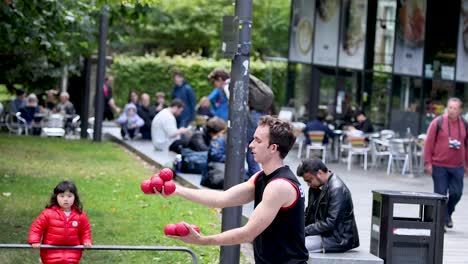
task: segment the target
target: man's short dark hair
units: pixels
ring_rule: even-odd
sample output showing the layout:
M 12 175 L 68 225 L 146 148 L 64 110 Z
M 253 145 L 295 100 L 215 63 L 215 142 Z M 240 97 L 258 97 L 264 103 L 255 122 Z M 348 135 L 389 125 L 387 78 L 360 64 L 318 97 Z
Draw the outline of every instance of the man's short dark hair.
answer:
M 207 121 L 206 126 L 207 132 L 210 133 L 216 134 L 226 129 L 227 127 L 227 123 L 221 118 L 217 117 L 213 117 Z
M 183 78 L 184 76 L 181 70 L 177 69 L 174 69 L 172 75 L 173 77 L 178 76 Z
M 301 176 L 302 177 L 305 173 L 309 173 L 313 175 L 316 175 L 319 170 L 323 172 L 328 172 L 329 170 L 324 163 L 320 159 L 316 158 L 311 158 L 313 159 L 307 159 L 302 161 L 302 163 L 298 166 L 297 171 L 297 176 Z
M 25 91 L 21 89 L 16 89 L 16 96 L 21 96 L 25 94 Z
M 170 106 L 172 107 L 183 108 L 185 107 L 185 105 L 183 101 L 179 99 L 173 99 Z
M 326 116 L 324 112 L 321 111 L 317 113 L 316 118 L 317 120 L 322 122 L 324 121 Z
M 280 157 L 284 159 L 294 144 L 296 139 L 295 134 L 294 136 L 293 128 L 291 123 L 269 115 L 267 115 L 262 117 L 258 123 L 258 126 L 269 126 L 269 144 L 276 144 L 280 153 Z
M 362 116 L 366 117 L 365 113 L 362 111 L 356 111 L 355 113 L 355 117 L 357 117 L 361 115 L 364 115 Z
M 229 73 L 227 73 L 225 69 L 221 68 L 216 68 L 218 69 L 214 69 L 208 76 L 208 77 L 211 81 L 220 80 L 225 81 L 230 78 Z

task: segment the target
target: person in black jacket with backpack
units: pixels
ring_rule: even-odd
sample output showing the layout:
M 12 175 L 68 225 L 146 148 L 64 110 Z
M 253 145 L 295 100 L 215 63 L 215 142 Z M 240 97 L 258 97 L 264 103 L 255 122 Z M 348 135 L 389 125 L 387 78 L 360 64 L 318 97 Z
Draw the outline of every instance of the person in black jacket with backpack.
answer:
M 304 160 L 297 170 L 297 175 L 303 177 L 309 186 L 308 206 L 306 210 L 305 221 L 305 242 L 307 250 L 311 252 L 344 252 L 359 246 L 359 237 L 354 215 L 353 204 L 350 191 L 341 179 L 329 170 L 320 159 L 314 158 L 312 159 Z

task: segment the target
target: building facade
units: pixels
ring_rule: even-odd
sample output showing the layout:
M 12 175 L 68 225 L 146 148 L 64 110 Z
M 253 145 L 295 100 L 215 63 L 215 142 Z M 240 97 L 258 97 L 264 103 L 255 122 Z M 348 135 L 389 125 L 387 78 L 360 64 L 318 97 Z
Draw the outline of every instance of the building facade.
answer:
M 337 126 L 353 122 L 353 112 L 362 109 L 378 128 L 390 128 L 404 135 L 409 127 L 413 133 L 424 133 L 430 121 L 436 116 L 444 112 L 448 98 L 455 96 L 465 101 L 468 97 L 468 0 L 439 1 L 435 0 L 292 0 L 289 51 L 289 82 L 287 94 L 291 105 L 297 109 L 298 117 L 305 121 L 313 119 L 318 111 L 324 111 Z

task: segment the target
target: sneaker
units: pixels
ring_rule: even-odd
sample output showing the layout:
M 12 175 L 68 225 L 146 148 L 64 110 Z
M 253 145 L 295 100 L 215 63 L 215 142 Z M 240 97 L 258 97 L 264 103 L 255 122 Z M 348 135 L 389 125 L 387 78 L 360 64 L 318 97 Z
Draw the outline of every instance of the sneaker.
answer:
M 451 217 L 449 217 L 447 224 L 446 222 L 446 227 L 449 228 L 453 228 L 453 222 Z
M 138 140 L 142 138 L 142 135 L 143 134 L 139 133 L 135 135 L 133 139 L 136 140 Z
M 127 135 L 125 135 L 123 139 L 126 140 L 130 140 L 130 137 Z

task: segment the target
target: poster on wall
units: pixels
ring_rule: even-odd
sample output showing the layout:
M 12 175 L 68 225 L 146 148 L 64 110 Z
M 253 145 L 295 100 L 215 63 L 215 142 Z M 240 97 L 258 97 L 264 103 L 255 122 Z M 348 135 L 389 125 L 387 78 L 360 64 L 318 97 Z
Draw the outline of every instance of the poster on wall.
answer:
M 426 0 L 399 0 L 398 2 L 396 22 L 396 37 L 394 57 L 394 73 L 398 74 L 414 76 L 422 76 L 423 72 L 424 48 L 426 21 L 426 15 L 427 5 Z
M 302 63 L 312 63 L 313 35 L 313 31 L 315 8 L 315 0 L 293 0 L 293 6 L 290 27 L 289 56 L 289 61 L 297 62 Z
M 456 73 L 456 77 L 457 81 L 468 82 L 468 0 L 461 0 L 461 9 L 459 29 L 458 37 L 457 60 Z
M 338 36 L 340 16 L 340 0 L 316 0 L 316 28 L 314 38 L 314 47 L 313 62 L 318 65 L 333 66 L 337 66 L 338 40 Z
M 340 30 L 339 60 L 338 66 L 353 69 L 363 69 L 364 67 L 365 44 L 367 19 L 367 0 L 343 0 L 343 12 Z

